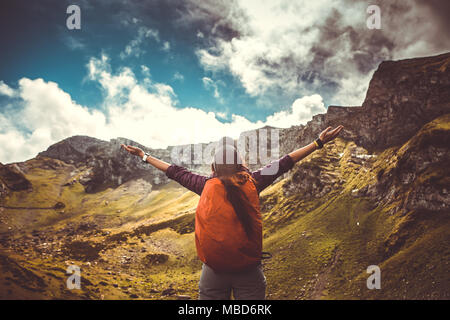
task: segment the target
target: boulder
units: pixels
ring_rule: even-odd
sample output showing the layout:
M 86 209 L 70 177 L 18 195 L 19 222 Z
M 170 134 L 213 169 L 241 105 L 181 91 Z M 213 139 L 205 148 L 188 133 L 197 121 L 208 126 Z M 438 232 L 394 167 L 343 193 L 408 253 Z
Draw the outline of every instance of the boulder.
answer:
M 4 165 L 0 163 L 0 192 L 5 192 L 6 188 L 12 191 L 31 190 L 32 186 L 29 180 L 25 176 L 20 167 L 16 164 Z

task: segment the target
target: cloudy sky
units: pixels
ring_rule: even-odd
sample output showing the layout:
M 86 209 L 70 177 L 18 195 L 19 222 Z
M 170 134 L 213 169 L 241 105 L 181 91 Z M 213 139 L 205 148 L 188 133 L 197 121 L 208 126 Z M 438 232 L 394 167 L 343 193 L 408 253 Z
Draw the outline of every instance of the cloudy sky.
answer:
M 283 127 L 307 123 L 314 114 L 325 113 L 328 105 L 361 106 L 371 76 L 381 61 L 439 54 L 450 50 L 450 0 L 380 1 L 221 0 L 99 0 L 95 1 L 35 0 L 1 0 L 0 8 L 0 163 L 28 160 L 55 142 L 73 135 L 87 135 L 107 140 L 117 137 L 127 137 L 153 148 L 179 144 L 211 141 L 225 135 L 235 137 L 242 131 L 269 125 Z M 67 8 L 72 3 L 81 8 L 81 30 L 69 30 L 66 26 Z M 368 5 L 379 5 L 381 12 L 381 30 L 367 29 Z

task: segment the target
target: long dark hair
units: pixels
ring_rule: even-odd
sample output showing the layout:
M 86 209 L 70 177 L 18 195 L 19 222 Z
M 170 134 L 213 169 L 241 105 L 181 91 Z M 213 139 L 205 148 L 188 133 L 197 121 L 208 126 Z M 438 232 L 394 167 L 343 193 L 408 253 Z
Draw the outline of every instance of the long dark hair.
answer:
M 246 195 L 241 188 L 248 180 L 255 182 L 253 178 L 249 173 L 238 152 L 235 147 L 227 144 L 228 145 L 220 146 L 216 151 L 212 167 L 218 179 L 220 179 L 226 190 L 227 198 L 231 204 L 248 237 L 252 236 L 253 230 L 252 218 L 249 213 L 251 206 L 250 202 Z

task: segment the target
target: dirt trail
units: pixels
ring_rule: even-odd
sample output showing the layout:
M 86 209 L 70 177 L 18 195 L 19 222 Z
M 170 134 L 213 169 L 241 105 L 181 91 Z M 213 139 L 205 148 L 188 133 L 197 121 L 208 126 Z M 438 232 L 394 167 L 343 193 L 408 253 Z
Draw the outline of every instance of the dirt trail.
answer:
M 0 206 L 0 208 L 14 210 L 50 210 L 55 209 L 54 205 L 53 207 L 16 207 L 4 206 Z
M 330 273 L 334 268 L 339 260 L 340 254 L 338 248 L 335 248 L 331 262 L 327 267 L 327 268 L 320 273 L 315 284 L 314 289 L 311 295 L 311 299 L 316 300 L 320 300 L 323 296 L 323 292 L 325 289 L 327 285 Z
M 52 210 L 63 209 L 65 208 L 65 204 L 61 202 L 57 202 L 56 204 L 50 207 L 24 207 L 16 206 L 18 207 L 4 206 L 0 205 L 0 208 L 4 209 L 19 210 Z

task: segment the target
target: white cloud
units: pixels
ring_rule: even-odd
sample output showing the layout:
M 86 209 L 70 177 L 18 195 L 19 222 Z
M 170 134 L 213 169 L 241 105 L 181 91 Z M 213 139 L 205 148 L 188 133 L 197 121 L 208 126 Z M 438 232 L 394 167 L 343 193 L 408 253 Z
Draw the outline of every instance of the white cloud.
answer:
M 320 0 L 309 2 L 299 5 L 291 1 L 282 1 L 278 2 L 264 1 L 242 0 L 237 5 L 242 8 L 246 15 L 236 17 L 237 21 L 232 21 L 232 25 L 245 25 L 248 31 L 228 41 L 217 37 L 212 47 L 199 49 L 197 53 L 201 63 L 206 70 L 213 71 L 227 70 L 240 80 L 247 93 L 253 96 L 261 96 L 276 88 L 281 88 L 285 94 L 292 95 L 299 91 L 308 92 L 307 82 L 312 82 L 312 87 L 318 87 L 324 84 L 320 81 L 314 82 L 314 78 L 310 77 L 309 81 L 299 81 L 299 74 L 307 74 L 312 59 L 311 48 L 318 42 L 319 28 L 309 28 L 320 23 L 333 12 L 334 7 L 327 2 Z M 322 72 L 333 71 L 338 64 L 331 66 L 324 65 Z M 358 17 L 365 21 L 364 16 L 365 12 L 363 8 L 359 14 L 353 15 L 354 19 Z M 333 52 L 341 57 L 345 56 L 348 52 L 339 53 Z M 345 70 L 348 74 L 354 70 Z M 337 64 L 340 59 L 336 59 Z
M 124 49 L 120 54 L 120 58 L 123 59 L 130 57 L 139 57 L 143 55 L 146 51 L 143 47 L 147 39 L 152 39 L 158 43 L 162 42 L 161 41 L 160 36 L 158 30 L 151 29 L 144 26 L 138 28 L 137 36 L 126 45 Z M 165 52 L 169 52 L 171 48 L 171 45 L 169 41 L 163 41 L 160 49 Z M 134 18 L 132 19 L 133 24 L 138 24 L 140 21 Z
M 310 96 L 306 96 L 295 100 L 291 107 L 287 111 L 283 111 L 277 112 L 267 117 L 266 124 L 277 127 L 283 128 L 287 128 L 293 125 L 304 124 L 308 121 L 311 120 L 312 116 L 321 113 L 325 113 L 326 109 L 323 103 L 322 97 L 317 94 Z
M 65 138 L 75 135 L 87 135 L 107 140 L 118 137 L 126 137 L 152 148 L 163 148 L 172 145 L 214 141 L 223 136 L 238 137 L 241 132 L 262 127 L 266 125 L 285 127 L 305 122 L 311 118 L 313 114 L 324 111 L 322 99 L 317 95 L 296 100 L 288 111 L 275 113 L 264 121 L 252 122 L 242 116 L 231 114 L 231 122 L 221 123 L 217 117 L 225 117 L 225 114 L 204 111 L 194 107 L 178 108 L 175 94 L 172 88 L 166 84 L 153 82 L 150 78 L 140 83 L 129 68 L 120 68 L 117 73 L 112 72 L 108 57 L 103 55 L 99 58 L 92 58 L 88 64 L 89 80 L 99 83 L 105 94 L 102 110 L 92 110 L 73 101 L 70 95 L 62 90 L 56 83 L 39 79 L 22 78 L 15 90 L 1 81 L 1 88 L 11 96 L 19 97 L 20 103 L 13 111 L 0 115 L 0 161 L 5 162 L 22 161 L 35 156 L 39 152 L 45 150 L 48 146 Z
M 227 118 L 227 113 L 225 112 L 216 112 L 215 115 L 220 118 L 226 120 Z
M 46 82 L 41 79 L 31 80 L 23 77 L 19 82 L 19 86 L 14 92 L 15 96 L 20 98 L 20 103 L 12 110 L 8 110 L 0 119 L 0 143 L 2 147 L 0 151 L 0 161 L 5 162 L 20 161 L 29 158 L 46 149 L 50 144 L 75 134 L 85 134 L 93 136 L 102 136 L 101 129 L 105 123 L 105 117 L 100 111 L 91 111 L 86 108 L 75 103 L 67 93 L 60 89 L 55 82 Z
M 181 73 L 177 72 L 175 72 L 175 74 L 173 76 L 173 80 L 178 81 L 182 81 L 180 82 L 184 81 L 184 77 Z
M 141 65 L 141 71 L 142 75 L 143 75 L 148 78 L 150 78 L 150 70 L 147 66 L 143 65 Z
M 209 90 L 213 90 L 214 97 L 218 99 L 221 99 L 220 92 L 219 94 L 218 86 L 211 78 L 207 77 L 203 77 L 202 80 L 204 87 Z
M 366 26 L 368 4 L 364 1 L 352 2 L 351 6 L 344 0 L 320 0 L 299 2 L 290 0 L 271 1 L 267 0 L 238 0 L 231 2 L 221 2 L 221 6 L 229 4 L 227 8 L 219 11 L 210 8 L 216 1 L 201 0 L 191 0 L 199 12 L 210 12 L 212 21 L 218 21 L 232 29 L 238 36 L 228 37 L 213 32 L 209 33 L 208 45 L 197 49 L 196 53 L 205 70 L 215 72 L 227 71 L 239 80 L 248 94 L 259 99 L 275 97 L 281 92 L 286 96 L 310 95 L 317 92 L 324 93 L 332 104 L 359 105 L 363 102 L 368 85 L 368 79 L 382 60 L 405 58 L 441 53 L 449 46 L 448 37 L 439 41 L 440 37 L 439 24 L 432 21 L 426 8 L 405 1 L 394 1 L 381 4 L 382 30 L 369 30 Z M 242 14 L 230 14 L 239 10 Z
M 163 44 L 162 50 L 167 52 L 171 50 L 170 49 L 171 47 L 169 42 L 167 41 L 166 40 Z
M 63 41 L 69 49 L 73 50 L 77 50 L 84 49 L 85 47 L 85 45 L 81 39 L 71 36 L 65 36 L 63 39 Z
M 8 96 L 9 97 L 13 97 L 15 94 L 14 90 L 11 88 L 6 84 L 2 81 L 0 81 L 0 95 Z
M 138 57 L 145 53 L 145 50 L 141 48 L 141 46 L 145 39 L 152 38 L 158 42 L 160 41 L 159 34 L 157 30 L 150 29 L 146 27 L 139 27 L 137 37 L 130 41 L 130 42 L 120 54 L 120 58 L 124 59 L 130 56 Z
M 339 105 L 344 106 L 360 106 L 362 101 L 363 101 L 370 81 L 372 77 L 372 73 L 365 75 L 360 75 L 358 82 L 351 76 L 340 79 L 340 88 L 334 96 L 334 100 L 339 102 Z

